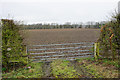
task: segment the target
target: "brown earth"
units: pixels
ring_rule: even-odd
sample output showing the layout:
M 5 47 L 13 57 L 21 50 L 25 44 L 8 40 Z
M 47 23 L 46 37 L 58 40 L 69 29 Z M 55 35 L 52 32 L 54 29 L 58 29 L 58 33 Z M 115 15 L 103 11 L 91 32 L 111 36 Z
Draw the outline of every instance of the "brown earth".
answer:
M 32 45 L 35 44 L 33 45 L 44 44 L 51 44 L 58 43 L 56 44 L 63 43 L 72 43 L 87 42 L 93 42 L 97 41 L 98 38 L 100 33 L 100 29 L 36 29 L 32 30 L 25 30 L 25 32 L 24 37 L 25 35 L 24 43 L 28 45 Z

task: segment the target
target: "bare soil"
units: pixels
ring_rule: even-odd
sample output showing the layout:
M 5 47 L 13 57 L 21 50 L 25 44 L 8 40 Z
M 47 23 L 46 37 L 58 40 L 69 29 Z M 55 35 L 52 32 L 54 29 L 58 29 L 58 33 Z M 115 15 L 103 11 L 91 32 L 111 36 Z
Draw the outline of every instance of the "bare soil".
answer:
M 32 45 L 35 44 L 33 45 L 44 44 L 51 44 L 58 43 L 56 44 L 65 43 L 72 43 L 87 42 L 93 42 L 97 41 L 98 38 L 100 33 L 100 29 L 37 29 L 33 30 L 25 30 L 25 32 L 24 37 L 25 35 L 24 43 L 28 45 Z

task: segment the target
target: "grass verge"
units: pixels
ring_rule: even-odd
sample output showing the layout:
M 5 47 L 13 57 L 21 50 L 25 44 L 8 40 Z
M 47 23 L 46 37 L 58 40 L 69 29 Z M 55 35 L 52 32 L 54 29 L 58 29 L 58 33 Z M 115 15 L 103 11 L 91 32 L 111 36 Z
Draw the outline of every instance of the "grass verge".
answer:
M 99 60 L 95 60 L 94 58 L 84 58 L 86 59 L 82 58 L 84 59 L 80 59 L 76 60 L 80 63 L 78 64 L 82 66 L 79 67 L 84 67 L 84 68 L 88 73 L 92 74 L 94 78 L 118 78 L 118 66 L 119 68 L 118 60 L 113 60 L 115 61 L 108 59 L 104 59 L 100 58 Z
M 29 64 L 23 68 L 20 68 L 17 70 L 16 71 L 14 70 L 9 73 L 3 74 L 2 75 L 3 78 L 41 78 L 43 75 L 42 71 L 42 67 L 43 63 L 31 63 Z

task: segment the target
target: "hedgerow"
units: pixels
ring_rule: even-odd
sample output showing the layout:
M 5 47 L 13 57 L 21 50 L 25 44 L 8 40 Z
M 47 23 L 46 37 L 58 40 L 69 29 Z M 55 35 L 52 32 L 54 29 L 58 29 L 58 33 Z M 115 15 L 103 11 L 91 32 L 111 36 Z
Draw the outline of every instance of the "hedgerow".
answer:
M 118 55 L 119 51 L 120 45 L 120 14 L 116 14 L 118 15 L 114 16 L 112 20 L 104 25 L 101 29 L 100 37 L 98 41 L 99 42 L 100 42 L 101 55 L 105 57 L 105 58 L 109 58 L 116 59 L 114 58 L 118 57 L 119 53 Z
M 12 20 L 5 19 L 1 19 L 2 25 L 2 63 L 3 71 L 7 71 L 12 67 L 14 67 L 10 65 L 13 64 L 10 62 L 15 62 L 24 64 L 25 60 L 26 62 L 25 58 L 21 57 L 26 53 L 24 52 L 25 48 L 24 48 L 22 43 L 23 39 L 20 35 L 19 30 L 20 32 L 20 27 L 17 26 L 17 24 L 14 24 L 16 23 Z

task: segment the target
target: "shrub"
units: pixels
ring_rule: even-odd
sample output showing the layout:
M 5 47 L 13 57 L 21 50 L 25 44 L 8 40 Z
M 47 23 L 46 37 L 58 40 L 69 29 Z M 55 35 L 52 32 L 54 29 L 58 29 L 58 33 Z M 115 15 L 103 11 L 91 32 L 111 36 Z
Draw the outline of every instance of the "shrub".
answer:
M 0 20 L 2 21 L 2 63 L 3 67 L 7 69 L 8 71 L 8 68 L 12 67 L 10 65 L 9 67 L 10 61 L 16 61 L 21 62 L 22 59 L 23 61 L 22 56 L 24 53 L 23 54 L 24 49 L 22 43 L 23 39 L 20 35 L 19 30 L 20 29 L 15 23 L 13 20 L 4 19 Z
M 109 58 L 111 54 L 112 58 L 112 59 L 116 59 L 114 58 L 118 56 L 118 51 L 120 47 L 120 14 L 118 14 L 114 17 L 112 18 L 114 19 L 104 25 L 101 29 L 100 37 L 99 40 L 101 49 L 103 52 L 102 56 L 103 54 L 103 56 L 108 58 L 108 56 Z

